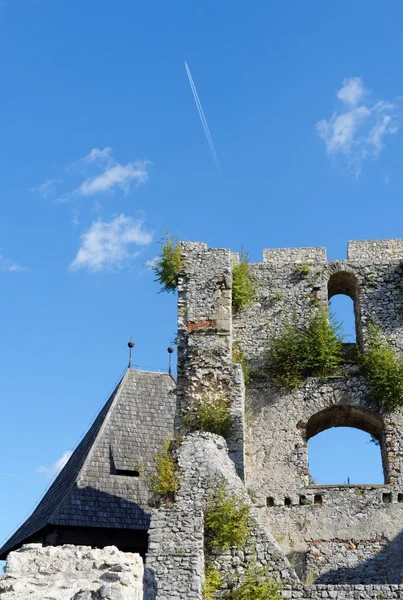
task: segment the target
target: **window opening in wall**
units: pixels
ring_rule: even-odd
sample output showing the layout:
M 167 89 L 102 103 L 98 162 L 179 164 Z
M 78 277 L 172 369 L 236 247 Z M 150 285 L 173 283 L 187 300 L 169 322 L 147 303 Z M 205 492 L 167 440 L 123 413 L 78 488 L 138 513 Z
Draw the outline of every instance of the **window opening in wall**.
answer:
M 379 445 L 374 444 L 370 434 L 351 427 L 333 427 L 309 439 L 308 450 L 309 470 L 317 484 L 379 484 L 384 483 L 384 478 L 381 453 Z
M 387 461 L 386 449 L 384 445 L 383 422 L 377 414 L 359 407 L 345 404 L 332 406 L 319 412 L 311 417 L 306 426 L 306 438 L 308 442 L 308 456 L 309 472 L 316 483 L 325 485 L 362 484 L 380 484 L 388 482 Z
M 337 323 L 341 324 L 341 328 L 340 333 L 344 336 L 342 342 L 356 344 L 355 316 L 354 313 L 354 303 L 348 296 L 342 295 L 335 295 L 329 302 L 329 312 L 335 316 Z
M 322 505 L 322 495 L 320 494 L 315 494 L 314 497 L 314 505 Z
M 267 506 L 269 507 L 273 507 L 274 505 L 274 498 L 272 497 L 268 497 L 267 500 Z
M 359 315 L 358 293 L 357 280 L 353 273 L 346 271 L 337 271 L 330 276 L 328 282 L 328 290 L 329 310 L 335 317 L 337 322 L 341 324 L 341 329 L 340 333 L 344 335 L 344 343 L 353 345 L 360 342 Z M 354 346 L 350 348 L 346 347 L 345 348 L 347 362 L 355 362 L 356 358 L 354 355 Z
M 307 497 L 305 495 L 301 495 L 299 498 L 299 504 L 302 505 L 306 505 L 308 504 Z
M 139 477 L 140 475 L 139 471 L 135 470 L 123 469 L 115 469 L 115 474 L 117 475 L 133 477 Z
M 398 502 L 401 503 L 403 502 L 403 493 L 399 493 L 398 496 Z
M 291 499 L 287 497 L 284 500 L 284 505 L 287 507 L 291 507 Z
M 391 493 L 383 493 L 382 499 L 383 501 L 383 503 L 387 504 L 392 502 L 392 497 Z

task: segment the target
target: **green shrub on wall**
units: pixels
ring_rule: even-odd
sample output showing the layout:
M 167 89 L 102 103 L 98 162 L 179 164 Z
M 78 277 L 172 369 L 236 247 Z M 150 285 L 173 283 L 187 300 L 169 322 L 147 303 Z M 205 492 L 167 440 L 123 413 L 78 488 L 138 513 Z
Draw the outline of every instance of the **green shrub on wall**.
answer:
M 251 564 L 247 570 L 243 573 L 239 587 L 234 592 L 231 596 L 231 600 L 281 600 L 282 596 L 281 593 L 282 585 L 279 583 L 272 580 L 267 566 L 259 568 L 256 564 Z
M 240 262 L 233 266 L 232 272 L 233 276 L 232 289 L 232 303 L 234 311 L 238 312 L 250 305 L 254 302 L 256 296 L 257 286 L 256 280 L 251 273 L 248 261 L 248 254 L 241 248 L 240 255 Z
M 360 372 L 364 376 L 371 396 L 385 406 L 388 410 L 392 411 L 403 405 L 403 359 L 396 355 L 386 340 L 381 338 L 379 329 L 371 325 L 368 343 L 368 350 L 364 353 L 359 353 Z
M 161 285 L 161 291 L 174 292 L 177 288 L 179 275 L 181 270 L 183 267 L 183 261 L 181 255 L 181 251 L 177 237 L 170 237 L 167 231 L 165 229 L 165 237 L 159 242 L 161 246 L 161 250 L 160 254 L 152 266 L 153 269 L 156 276 L 155 281 Z
M 216 550 L 220 550 L 234 546 L 240 548 L 244 547 L 249 537 L 250 531 L 250 505 L 239 499 L 234 496 L 230 495 L 223 484 L 209 496 L 204 516 L 206 536 L 210 545 Z
M 151 478 L 150 486 L 153 493 L 157 494 L 164 497 L 171 497 L 175 495 L 179 488 L 179 482 L 176 470 L 176 464 L 170 448 L 171 444 L 168 438 L 161 449 L 156 453 L 155 464 L 155 471 Z
M 271 341 L 269 350 L 266 356 L 266 362 L 263 370 L 265 374 L 273 378 L 278 384 L 292 389 L 298 387 L 304 378 L 310 376 L 327 376 L 336 370 L 342 362 L 342 337 L 339 332 L 340 328 L 333 316 L 328 317 L 326 309 L 319 309 L 306 327 L 301 329 L 295 321 L 285 326 L 283 331 Z
M 192 406 L 188 408 L 183 417 L 183 420 L 189 431 L 198 431 L 214 433 L 222 436 L 227 437 L 231 428 L 233 420 L 230 411 L 231 399 L 221 392 L 207 394 L 197 401 L 193 402 Z
M 216 597 L 216 593 L 222 584 L 222 578 L 218 570 L 211 564 L 207 564 L 205 571 L 205 579 L 203 584 L 202 589 L 203 596 L 205 600 L 212 600 Z

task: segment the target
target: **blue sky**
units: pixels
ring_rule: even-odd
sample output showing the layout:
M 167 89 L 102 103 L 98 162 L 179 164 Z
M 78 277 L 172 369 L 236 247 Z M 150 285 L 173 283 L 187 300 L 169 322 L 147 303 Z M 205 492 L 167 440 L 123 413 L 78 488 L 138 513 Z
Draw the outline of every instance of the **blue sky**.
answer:
M 175 297 L 159 293 L 151 272 L 142 266 L 156 255 L 164 227 L 182 239 L 206 241 L 210 245 L 238 250 L 243 243 L 254 261 L 261 261 L 262 248 L 325 245 L 330 258 L 344 258 L 348 239 L 402 237 L 403 84 L 401 73 L 403 5 L 400 0 L 390 0 L 385 7 L 372 0 L 327 2 L 214 0 L 135 3 L 131 1 L 2 0 L 0 8 L 0 64 L 2 85 L 0 119 L 0 229 L 2 433 L 0 440 L 0 540 L 8 535 L 41 496 L 56 465 L 75 446 L 127 364 L 127 342 L 131 333 L 135 342 L 134 363 L 153 369 L 167 367 L 167 346 L 175 331 Z M 191 69 L 218 157 L 218 170 L 204 135 L 184 67 L 185 58 Z M 373 459 L 364 458 L 358 466 L 358 475 L 369 466 L 368 479 L 380 477 Z M 348 444 L 351 455 L 360 453 L 357 434 Z M 334 477 L 357 479 L 343 465 Z M 330 465 L 326 458 L 312 471 L 316 477 Z M 334 448 L 330 440 L 323 448 Z

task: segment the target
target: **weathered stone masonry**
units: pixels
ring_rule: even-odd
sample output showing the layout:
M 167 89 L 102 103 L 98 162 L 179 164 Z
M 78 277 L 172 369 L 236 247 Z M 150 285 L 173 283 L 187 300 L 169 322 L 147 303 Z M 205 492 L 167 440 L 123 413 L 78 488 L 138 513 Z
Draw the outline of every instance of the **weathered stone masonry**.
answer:
M 284 324 L 294 317 L 301 326 L 308 323 L 318 306 L 327 306 L 328 300 L 336 294 L 346 294 L 353 299 L 356 320 L 357 342 L 365 350 L 370 323 L 379 328 L 397 351 L 403 350 L 402 278 L 403 240 L 349 242 L 347 260 L 327 261 L 325 248 L 303 248 L 264 250 L 263 261 L 249 266 L 258 283 L 258 294 L 254 304 L 234 315 L 231 308 L 231 264 L 238 259 L 228 250 L 209 249 L 205 244 L 186 243 L 182 245 L 185 268 L 179 283 L 178 318 L 179 357 L 178 387 L 179 415 L 194 401 L 215 386 L 228 390 L 237 400 L 234 412 L 237 418 L 232 437 L 228 441 L 230 453 L 256 506 L 260 520 L 276 538 L 283 550 L 297 566 L 302 576 L 326 581 L 327 571 L 331 582 L 399 582 L 403 574 L 402 568 L 389 559 L 389 570 L 379 567 L 391 548 L 400 550 L 399 536 L 403 512 L 403 411 L 390 414 L 369 397 L 364 381 L 359 377 L 322 380 L 311 378 L 293 392 L 280 391 L 267 381 L 252 380 L 243 398 L 242 374 L 231 366 L 231 347 L 236 342 L 254 368 L 260 366 L 272 336 L 280 332 Z M 318 489 L 308 483 L 307 439 L 328 428 L 341 425 L 359 427 L 380 441 L 385 475 L 385 486 L 323 486 Z M 377 552 L 380 558 L 375 568 L 357 568 Z M 345 540 L 361 550 L 353 555 L 346 553 Z M 323 554 L 330 559 L 314 558 Z M 337 564 L 341 570 L 337 578 Z

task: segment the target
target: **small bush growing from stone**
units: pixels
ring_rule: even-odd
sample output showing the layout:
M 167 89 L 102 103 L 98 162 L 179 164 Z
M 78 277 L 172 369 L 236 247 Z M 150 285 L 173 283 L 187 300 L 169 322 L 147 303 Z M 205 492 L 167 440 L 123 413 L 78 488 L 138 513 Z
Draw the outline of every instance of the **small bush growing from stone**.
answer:
M 222 578 L 220 574 L 216 568 L 211 564 L 207 564 L 205 572 L 205 579 L 203 584 L 202 589 L 203 596 L 205 600 L 212 600 L 216 597 L 216 593 L 222 584 Z
M 371 396 L 385 406 L 391 412 L 403 404 L 403 359 L 396 355 L 386 340 L 382 339 L 379 330 L 372 326 L 370 332 L 368 343 L 368 350 L 359 354 L 360 371 L 366 381 Z
M 244 547 L 248 539 L 250 532 L 250 505 L 234 496 L 230 495 L 223 484 L 209 496 L 205 512 L 205 528 L 207 540 L 209 545 L 216 550 L 222 550 L 226 548 L 234 546 L 240 548 Z
M 227 437 L 231 428 L 233 420 L 230 411 L 230 399 L 223 393 L 211 393 L 196 401 L 188 408 L 183 417 L 184 423 L 190 431 L 198 431 L 214 433 L 222 436 Z
M 302 276 L 303 277 L 307 277 L 311 272 L 311 268 L 307 265 L 300 263 L 302 264 L 296 264 L 295 268 L 295 272 Z
M 173 292 L 177 289 L 179 273 L 183 267 L 183 261 L 181 255 L 181 251 L 177 237 L 170 237 L 167 231 L 165 231 L 165 237 L 159 242 L 161 246 L 161 252 L 152 267 L 156 276 L 155 281 L 159 283 L 162 287 L 160 291 Z
M 254 302 L 256 296 L 257 286 L 256 280 L 251 273 L 248 262 L 248 254 L 241 249 L 240 254 L 240 262 L 233 266 L 232 299 L 232 303 L 234 311 L 238 312 L 250 305 Z
M 255 564 L 251 564 L 247 570 L 243 573 L 239 587 L 234 591 L 232 596 L 233 600 L 281 600 L 282 596 L 281 593 L 282 585 L 279 583 L 272 580 L 267 567 L 259 567 Z
M 154 493 L 160 495 L 160 496 L 171 497 L 175 495 L 179 488 L 179 482 L 176 470 L 176 464 L 170 448 L 170 441 L 168 438 L 161 449 L 157 452 L 155 462 L 155 471 L 151 479 L 151 488 Z
M 266 358 L 266 364 L 263 370 L 279 384 L 292 389 L 298 387 L 304 378 L 310 376 L 326 376 L 335 371 L 343 361 L 342 348 L 342 337 L 339 332 L 340 327 L 332 316 L 329 320 L 326 309 L 320 309 L 316 313 L 307 327 L 302 329 L 298 327 L 295 321 L 285 326 L 284 331 L 272 340 Z
M 284 297 L 284 292 L 283 290 L 279 290 L 274 294 L 273 299 L 273 303 L 276 304 L 282 301 Z
M 239 346 L 239 342 L 235 342 L 232 348 L 232 359 L 233 363 L 241 365 L 243 373 L 245 385 L 248 385 L 250 379 L 249 368 L 245 357 L 245 353 L 241 350 Z

